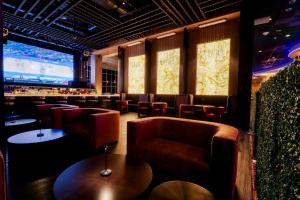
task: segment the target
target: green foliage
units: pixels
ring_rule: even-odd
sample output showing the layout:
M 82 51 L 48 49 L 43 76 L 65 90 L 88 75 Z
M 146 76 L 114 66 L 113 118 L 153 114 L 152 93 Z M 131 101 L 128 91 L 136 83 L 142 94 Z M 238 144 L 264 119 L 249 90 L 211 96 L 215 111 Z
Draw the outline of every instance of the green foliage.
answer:
M 256 109 L 254 130 L 255 134 L 255 144 L 256 170 L 255 184 L 258 197 L 259 200 L 293 200 L 300 199 L 300 111 L 300 62 L 296 61 L 287 68 L 283 70 L 263 84 L 262 88 L 256 95 Z

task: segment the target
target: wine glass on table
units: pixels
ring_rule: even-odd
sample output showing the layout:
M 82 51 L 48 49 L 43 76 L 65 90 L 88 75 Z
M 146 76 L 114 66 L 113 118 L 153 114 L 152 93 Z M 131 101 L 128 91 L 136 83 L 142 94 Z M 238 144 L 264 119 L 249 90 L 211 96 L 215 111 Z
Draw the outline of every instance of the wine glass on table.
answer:
M 104 146 L 105 160 L 105 167 L 102 171 L 101 169 L 100 175 L 105 177 L 106 176 L 110 176 L 112 174 L 112 170 L 107 168 L 107 155 L 108 145 L 106 145 Z

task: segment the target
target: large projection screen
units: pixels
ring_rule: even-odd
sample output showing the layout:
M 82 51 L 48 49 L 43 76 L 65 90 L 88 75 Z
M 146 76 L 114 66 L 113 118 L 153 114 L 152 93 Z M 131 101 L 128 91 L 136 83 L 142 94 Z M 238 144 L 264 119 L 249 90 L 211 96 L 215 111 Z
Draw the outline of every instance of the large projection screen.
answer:
M 44 85 L 68 85 L 71 80 L 72 82 L 74 78 L 73 71 L 73 55 L 52 50 L 42 48 L 25 44 L 12 41 L 8 41 L 6 45 L 4 45 L 3 57 L 4 71 L 4 81 L 7 83 L 16 83 Z

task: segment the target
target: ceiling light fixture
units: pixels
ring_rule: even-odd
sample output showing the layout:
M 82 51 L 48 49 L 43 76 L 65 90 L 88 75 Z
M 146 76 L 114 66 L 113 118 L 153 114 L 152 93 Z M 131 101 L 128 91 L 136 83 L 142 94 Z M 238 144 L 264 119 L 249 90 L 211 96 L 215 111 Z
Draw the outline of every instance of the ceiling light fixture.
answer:
M 262 53 L 262 50 L 257 51 L 260 53 Z
M 266 31 L 261 34 L 265 36 L 269 35 L 270 32 Z
M 170 32 L 172 33 L 166 33 L 168 34 L 161 35 L 155 38 L 159 39 L 171 36 L 177 34 L 174 32 Z
M 128 47 L 140 44 L 143 42 L 139 41 L 137 42 L 135 42 L 127 45 Z
M 286 34 L 285 37 L 287 38 L 291 36 L 290 34 Z
M 228 20 L 224 19 L 219 19 L 221 20 L 218 20 L 210 22 L 203 24 L 201 24 L 197 27 L 202 28 L 214 25 L 226 22 Z

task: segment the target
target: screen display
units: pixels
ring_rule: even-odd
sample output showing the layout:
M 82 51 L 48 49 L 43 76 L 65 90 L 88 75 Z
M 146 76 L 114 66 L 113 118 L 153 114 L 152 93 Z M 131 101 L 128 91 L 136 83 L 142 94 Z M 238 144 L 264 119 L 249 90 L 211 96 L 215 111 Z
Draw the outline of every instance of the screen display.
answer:
M 4 45 L 3 57 L 4 71 L 4 82 L 23 83 L 37 84 L 48 85 L 68 85 L 70 81 L 73 81 L 73 55 L 46 49 L 25 44 L 12 41 L 8 41 L 6 45 Z

